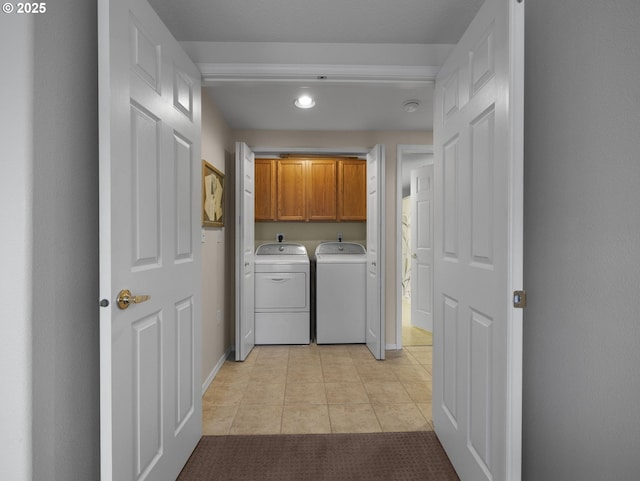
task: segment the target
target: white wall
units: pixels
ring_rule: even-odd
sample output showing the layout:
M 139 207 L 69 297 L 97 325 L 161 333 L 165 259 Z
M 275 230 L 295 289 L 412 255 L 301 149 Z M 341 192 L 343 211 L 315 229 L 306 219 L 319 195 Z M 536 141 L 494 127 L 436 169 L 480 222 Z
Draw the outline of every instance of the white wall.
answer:
M 2 227 L 2 273 L 1 298 L 3 334 L 0 363 L 2 375 L 2 428 L 0 432 L 0 478 L 21 481 L 41 480 L 82 481 L 99 478 L 98 236 L 97 119 L 97 52 L 95 3 L 76 0 L 61 0 L 45 14 L 37 16 L 0 15 L 0 32 L 4 73 L 2 80 L 2 134 L 10 137 L 2 140 Z
M 530 302 L 524 313 L 524 481 L 589 480 L 640 480 L 640 54 L 640 2 L 636 0 L 537 0 L 526 3 L 525 199 L 525 284 Z
M 354 131 L 350 132 L 334 131 L 233 131 L 236 139 L 245 142 L 250 146 L 267 147 L 311 148 L 348 148 L 371 147 L 379 143 L 385 144 L 386 168 L 385 182 L 386 194 L 386 264 L 385 268 L 387 273 L 386 284 L 386 345 L 396 345 L 396 315 L 395 308 L 397 284 L 396 270 L 396 157 L 398 144 L 432 144 L 432 132 L 408 132 Z
M 233 256 L 225 256 L 225 249 L 228 244 L 225 240 L 229 222 L 234 223 L 227 214 L 225 221 L 227 226 L 220 228 L 205 228 L 205 241 L 202 245 L 202 296 L 203 300 L 202 313 L 202 382 L 210 381 L 212 372 L 223 357 L 231 342 L 230 327 L 231 329 L 229 306 L 226 298 L 228 289 L 225 280 L 225 263 L 233 263 Z M 202 157 L 226 175 L 225 152 L 233 152 L 233 145 L 231 133 L 215 104 L 208 97 L 204 88 L 202 94 Z M 225 175 L 225 204 L 231 201 L 228 187 L 234 180 L 232 176 Z

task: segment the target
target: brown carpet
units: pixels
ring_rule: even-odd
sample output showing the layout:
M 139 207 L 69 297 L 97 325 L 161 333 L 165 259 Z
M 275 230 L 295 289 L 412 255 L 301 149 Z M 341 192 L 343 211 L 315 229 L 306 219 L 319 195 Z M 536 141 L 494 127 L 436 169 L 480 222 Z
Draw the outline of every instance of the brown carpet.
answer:
M 460 481 L 456 474 L 434 432 L 421 431 L 396 433 L 283 435 L 227 436 L 203 436 L 177 481 L 383 481 L 405 480 L 436 481 Z

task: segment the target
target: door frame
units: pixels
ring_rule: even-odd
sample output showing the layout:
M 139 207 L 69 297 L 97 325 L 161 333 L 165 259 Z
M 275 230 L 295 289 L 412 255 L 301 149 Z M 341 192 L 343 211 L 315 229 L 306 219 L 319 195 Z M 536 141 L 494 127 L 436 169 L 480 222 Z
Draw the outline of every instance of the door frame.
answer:
M 371 151 L 371 147 L 352 147 L 348 148 L 332 147 L 317 148 L 309 147 L 258 146 L 248 145 L 256 157 L 263 157 L 278 156 L 283 153 L 301 155 L 320 154 L 330 156 L 336 156 L 343 155 L 356 156 L 367 163 L 367 156 Z M 386 199 L 386 184 L 382 175 L 378 179 L 378 189 L 379 195 L 384 194 Z M 383 309 L 381 313 L 381 333 L 383 337 L 386 330 L 386 314 Z M 386 280 L 382 280 L 383 291 L 386 285 Z M 385 258 L 381 260 L 383 264 L 386 263 L 386 250 L 385 252 Z M 389 345 L 384 345 L 382 349 L 388 349 Z M 385 292 L 383 301 L 386 302 L 386 292 Z M 237 267 L 235 275 L 239 275 Z M 233 209 L 237 209 L 236 205 Z M 237 328 L 235 334 L 237 336 Z M 233 349 L 236 349 L 234 344 Z
M 395 348 L 399 350 L 403 347 L 402 340 L 402 268 L 402 184 L 403 162 L 407 155 L 417 154 L 434 155 L 434 148 L 432 144 L 398 144 L 396 156 L 396 256 L 396 310 L 396 343 Z

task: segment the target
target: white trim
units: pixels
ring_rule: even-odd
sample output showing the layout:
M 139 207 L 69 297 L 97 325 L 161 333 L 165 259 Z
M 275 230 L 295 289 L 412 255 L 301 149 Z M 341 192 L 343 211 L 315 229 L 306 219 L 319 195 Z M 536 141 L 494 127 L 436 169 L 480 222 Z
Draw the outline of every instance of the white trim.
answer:
M 226 351 L 213 368 L 207 378 L 202 385 L 202 395 L 204 395 L 207 390 L 217 374 L 223 366 L 225 361 L 229 356 L 233 349 L 232 347 L 228 347 Z
M 335 155 L 344 155 L 361 156 L 365 158 L 366 154 L 370 152 L 371 147 L 356 147 L 334 148 L 293 147 L 271 146 L 250 146 L 250 149 L 257 155 L 264 156 L 268 155 L 293 154 L 303 155 L 312 154 Z
M 396 272 L 396 341 L 397 349 L 402 349 L 402 289 L 401 285 L 402 271 L 401 267 L 402 265 L 402 164 L 403 156 L 407 154 L 418 154 L 433 155 L 434 151 L 433 145 L 402 144 L 398 144 L 396 156 L 396 197 L 395 201 L 396 205 Z
M 386 251 L 386 211 L 387 207 L 386 200 L 386 144 L 380 144 L 380 152 L 379 165 L 377 180 L 377 187 L 379 200 L 378 203 L 379 208 L 378 221 L 380 223 L 379 234 L 378 258 L 380 281 L 380 343 L 381 348 L 386 345 L 386 286 L 387 282 L 386 273 L 386 262 L 387 258 Z M 386 359 L 386 349 L 382 349 L 380 360 Z
M 523 289 L 524 219 L 524 90 L 516 87 L 524 86 L 524 62 L 523 57 L 525 37 L 525 7 L 523 2 L 513 0 L 510 5 L 509 51 L 511 55 L 509 60 L 511 81 L 509 105 L 509 116 L 510 128 L 513 133 L 510 155 L 512 159 L 509 186 L 510 203 L 511 209 L 509 213 L 510 239 L 509 278 L 508 282 L 510 291 Z M 510 318 L 507 325 L 508 346 L 507 357 L 507 378 L 506 473 L 506 479 L 517 481 L 522 480 L 522 395 L 523 373 L 523 310 L 509 306 Z
M 299 81 L 304 80 L 308 83 L 356 82 L 361 83 L 434 83 L 439 67 L 430 66 L 372 65 L 306 64 L 219 63 L 198 63 L 202 76 L 203 86 L 209 86 L 219 83 L 246 81 L 273 82 Z
M 393 350 L 400 350 L 402 346 L 398 347 L 398 344 L 386 344 L 385 349 L 386 350 L 388 351 Z

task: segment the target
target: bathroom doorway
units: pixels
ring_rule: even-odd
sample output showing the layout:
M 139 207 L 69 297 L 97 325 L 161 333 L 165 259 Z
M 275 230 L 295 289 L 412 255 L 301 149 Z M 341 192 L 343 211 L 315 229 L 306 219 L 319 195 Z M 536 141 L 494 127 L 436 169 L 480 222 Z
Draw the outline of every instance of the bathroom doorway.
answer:
M 397 248 L 396 259 L 398 284 L 396 298 L 396 322 L 398 349 L 404 346 L 432 346 L 433 319 L 432 315 L 433 285 L 433 258 L 431 248 L 432 243 L 433 205 L 432 201 L 433 149 L 432 145 L 398 145 L 397 154 Z

